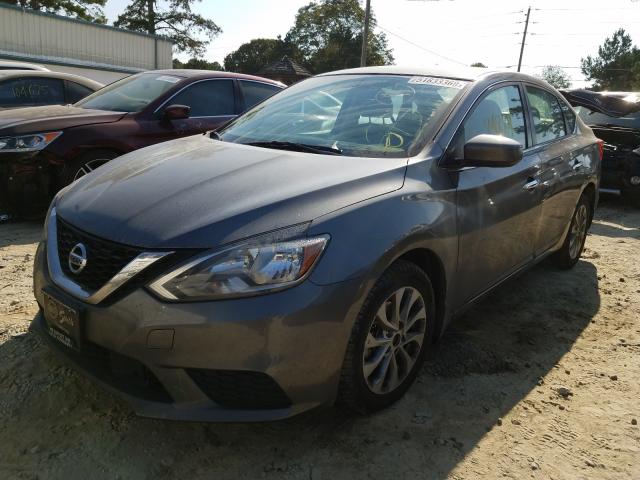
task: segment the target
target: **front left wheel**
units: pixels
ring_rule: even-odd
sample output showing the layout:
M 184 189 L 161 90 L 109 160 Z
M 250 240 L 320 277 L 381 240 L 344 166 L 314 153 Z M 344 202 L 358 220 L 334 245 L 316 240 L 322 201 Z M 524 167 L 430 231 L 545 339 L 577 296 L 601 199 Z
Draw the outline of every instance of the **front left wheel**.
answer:
M 435 316 L 433 288 L 427 275 L 415 264 L 401 260 L 393 264 L 382 276 L 370 291 L 353 328 L 344 360 L 337 402 L 363 413 L 371 413 L 386 407 L 400 399 L 416 378 L 435 333 Z
M 66 163 L 62 169 L 61 188 L 79 179 L 113 159 L 117 157 L 118 153 L 108 150 L 94 150 Z

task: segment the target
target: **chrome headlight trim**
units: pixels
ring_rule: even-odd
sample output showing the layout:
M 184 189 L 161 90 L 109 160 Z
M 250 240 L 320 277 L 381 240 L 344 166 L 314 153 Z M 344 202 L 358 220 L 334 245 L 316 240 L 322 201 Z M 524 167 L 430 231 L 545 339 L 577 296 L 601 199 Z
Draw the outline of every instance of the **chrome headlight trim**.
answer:
M 255 237 L 236 242 L 232 245 L 213 250 L 200 254 L 150 283 L 147 288 L 164 300 L 175 302 L 214 301 L 235 298 L 244 298 L 284 290 L 300 284 L 310 275 L 325 251 L 330 239 L 328 234 L 315 236 L 311 238 L 306 237 L 290 238 L 284 233 L 294 231 L 290 229 L 283 229 L 279 236 L 277 232 L 259 235 Z M 275 282 L 254 286 L 249 290 L 234 292 L 217 293 L 205 298 L 195 297 L 188 297 L 180 298 L 164 287 L 167 283 L 177 278 L 182 274 L 216 257 L 221 257 L 230 252 L 243 249 L 265 247 L 280 244 L 295 243 L 306 242 L 320 244 L 320 248 L 311 265 L 300 277 L 290 281 L 279 283 Z M 303 225 L 304 231 L 308 227 L 308 223 Z

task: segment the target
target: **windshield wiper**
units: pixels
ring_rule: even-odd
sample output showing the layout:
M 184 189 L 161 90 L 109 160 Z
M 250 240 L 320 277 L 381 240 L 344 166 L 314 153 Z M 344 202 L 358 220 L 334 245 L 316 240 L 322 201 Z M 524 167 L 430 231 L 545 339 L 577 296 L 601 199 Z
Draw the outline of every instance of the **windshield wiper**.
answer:
M 287 150 L 306 152 L 311 153 L 340 155 L 342 154 L 342 150 L 336 147 L 331 146 L 315 145 L 283 141 L 258 141 L 254 142 L 248 142 L 246 145 L 268 148 Z

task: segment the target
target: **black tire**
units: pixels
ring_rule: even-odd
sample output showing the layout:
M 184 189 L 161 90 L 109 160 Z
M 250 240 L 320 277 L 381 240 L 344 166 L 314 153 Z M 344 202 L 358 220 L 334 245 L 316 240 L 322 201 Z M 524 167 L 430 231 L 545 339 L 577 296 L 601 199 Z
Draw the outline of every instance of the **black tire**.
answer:
M 61 171 L 59 188 L 61 188 L 69 184 L 78 179 L 89 171 L 94 169 L 109 161 L 120 155 L 118 153 L 108 150 L 92 150 L 72 160 L 65 163 Z M 90 167 L 91 163 L 95 164 Z M 85 170 L 83 174 L 83 169 Z
M 590 224 L 593 212 L 591 203 L 589 197 L 583 194 L 580 199 L 572 216 L 570 225 L 566 237 L 562 246 L 552 257 L 553 262 L 559 269 L 571 269 L 579 260 L 583 250 L 588 228 Z M 584 230 L 578 225 L 582 223 L 582 215 L 586 215 Z M 576 233 L 576 229 L 581 232 L 580 237 L 574 240 Z M 573 240 L 579 242 L 577 245 L 572 244 Z
M 344 360 L 340 380 L 337 403 L 361 413 L 371 413 L 389 406 L 401 398 L 414 381 L 417 375 L 435 336 L 435 305 L 433 289 L 430 280 L 423 270 L 410 262 L 399 260 L 389 267 L 372 288 L 362 307 L 352 330 Z M 405 370 L 402 380 L 395 389 L 384 393 L 373 393 L 364 374 L 365 350 L 365 343 L 377 317 L 377 313 L 393 294 L 404 287 L 414 289 L 421 294 L 426 313 L 424 337 L 418 351 L 417 344 L 414 349 L 415 362 L 411 368 Z M 394 363 L 396 369 L 400 364 L 395 356 Z M 389 354 L 396 356 L 395 351 Z M 388 345 L 393 348 L 392 342 Z

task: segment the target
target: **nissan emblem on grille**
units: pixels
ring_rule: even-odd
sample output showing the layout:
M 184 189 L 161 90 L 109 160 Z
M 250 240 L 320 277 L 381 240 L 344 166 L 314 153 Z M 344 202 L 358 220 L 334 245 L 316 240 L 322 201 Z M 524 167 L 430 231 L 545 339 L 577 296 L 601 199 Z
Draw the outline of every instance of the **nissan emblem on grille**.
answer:
M 87 254 L 86 247 L 81 243 L 77 243 L 71 250 L 69 254 L 68 261 L 69 268 L 73 274 L 79 274 L 85 267 L 87 263 Z

